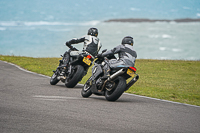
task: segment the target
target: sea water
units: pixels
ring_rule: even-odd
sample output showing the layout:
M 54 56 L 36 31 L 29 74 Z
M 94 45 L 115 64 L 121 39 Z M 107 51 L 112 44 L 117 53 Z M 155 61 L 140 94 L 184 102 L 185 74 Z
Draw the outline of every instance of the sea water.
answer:
M 160 19 L 194 18 L 200 18 L 200 0 L 176 0 L 172 1 L 162 0 L 139 0 L 141 1 L 135 0 L 103 0 L 99 1 L 89 0 L 56 0 L 39 0 L 27 1 L 23 0 L 7 1 L 0 0 L 0 55 L 10 55 L 36 57 L 58 57 L 69 49 L 63 44 L 67 41 L 73 38 L 79 38 L 86 34 L 90 27 L 96 27 L 99 31 L 99 37 L 102 44 L 102 49 L 110 49 L 121 44 L 122 37 L 129 35 L 134 38 L 134 47 L 137 52 L 139 59 L 165 59 L 198 60 L 200 59 L 200 23 L 198 22 L 185 23 L 165 22 L 159 22 L 149 23 L 145 22 L 139 23 L 104 22 L 106 20 L 118 18 L 137 18 Z M 80 44 L 73 45 L 81 50 L 83 45 L 81 42 Z

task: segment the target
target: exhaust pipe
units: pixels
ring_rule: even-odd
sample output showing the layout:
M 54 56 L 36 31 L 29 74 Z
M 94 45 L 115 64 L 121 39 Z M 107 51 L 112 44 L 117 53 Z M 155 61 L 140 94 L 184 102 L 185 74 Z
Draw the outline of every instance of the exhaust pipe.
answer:
M 124 73 L 125 71 L 123 68 L 119 70 L 108 78 L 104 83 L 101 89 L 100 91 L 99 89 L 100 92 L 104 90 L 103 89 L 105 85 L 108 81 L 110 81 L 114 79 L 118 76 Z
M 112 80 L 118 76 L 124 73 L 126 71 L 123 69 L 121 69 L 119 70 L 108 78 L 107 80 L 109 81 Z
M 139 79 L 139 75 L 135 74 L 138 75 L 132 79 L 127 85 L 125 91 L 126 91 Z

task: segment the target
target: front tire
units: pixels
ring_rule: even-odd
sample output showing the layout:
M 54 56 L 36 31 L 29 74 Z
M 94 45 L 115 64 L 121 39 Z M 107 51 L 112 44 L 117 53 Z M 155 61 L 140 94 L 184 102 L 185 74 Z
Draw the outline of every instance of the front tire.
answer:
M 75 66 L 74 74 L 73 75 L 70 79 L 66 79 L 65 82 L 65 86 L 69 88 L 72 88 L 77 85 L 78 82 L 81 81 L 82 78 L 84 73 L 84 69 L 83 66 L 79 65 Z
M 91 87 L 90 82 L 92 79 L 92 77 L 90 77 L 86 82 L 83 87 L 81 93 L 82 97 L 87 98 L 92 95 L 92 93 L 90 89 Z
M 105 92 L 105 96 L 106 100 L 111 101 L 116 101 L 123 93 L 126 87 L 126 81 L 123 77 L 119 76 L 118 78 L 114 80 L 115 84 L 114 88 L 111 90 L 110 91 L 106 90 Z
M 57 79 L 58 75 L 57 77 L 57 69 L 56 72 L 55 71 L 50 80 L 50 82 L 51 85 L 56 85 L 60 80 Z

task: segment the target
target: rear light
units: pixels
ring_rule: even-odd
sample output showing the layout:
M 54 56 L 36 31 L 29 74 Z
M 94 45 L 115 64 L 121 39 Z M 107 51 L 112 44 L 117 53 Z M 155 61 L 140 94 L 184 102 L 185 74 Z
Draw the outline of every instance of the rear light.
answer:
M 134 67 L 128 67 L 135 72 L 136 72 L 137 69 Z
M 91 56 L 89 55 L 88 54 L 86 58 L 91 59 Z

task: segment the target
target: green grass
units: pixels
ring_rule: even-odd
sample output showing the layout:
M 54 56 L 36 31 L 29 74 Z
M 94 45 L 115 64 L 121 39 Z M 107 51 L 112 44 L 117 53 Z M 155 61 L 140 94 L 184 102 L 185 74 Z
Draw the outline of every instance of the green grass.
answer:
M 189 104 L 196 105 L 200 106 L 200 61 L 193 61 L 171 60 L 158 60 L 138 59 L 136 62 L 137 73 L 139 74 L 140 78 L 127 92 L 128 93 L 136 94 L 150 97 L 162 99 Z M 31 71 L 49 76 L 50 76 L 54 73 L 51 71 L 56 69 L 58 65 L 58 61 L 62 58 L 33 58 L 29 57 L 9 56 L 4 56 L 0 55 L 0 60 L 10 62 L 18 65 L 26 69 Z M 84 84 L 91 74 L 91 67 L 86 75 L 80 83 Z

